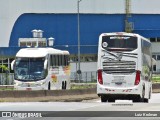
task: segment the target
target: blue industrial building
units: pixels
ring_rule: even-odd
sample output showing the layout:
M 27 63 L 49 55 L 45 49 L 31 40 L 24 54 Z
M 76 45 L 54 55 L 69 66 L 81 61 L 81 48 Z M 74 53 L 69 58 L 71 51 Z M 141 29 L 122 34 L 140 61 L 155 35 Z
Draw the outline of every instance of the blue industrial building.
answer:
M 78 31 L 77 14 L 73 13 L 63 14 L 49 14 L 27 13 L 23 13 L 15 22 L 13 28 L 10 35 L 9 47 L 0 47 L 0 54 L 1 58 L 8 58 L 11 59 L 5 62 L 2 59 L 1 63 L 4 64 L 9 65 L 17 52 L 17 51 L 22 48 L 18 46 L 18 42 L 19 38 L 32 38 L 33 36 L 31 31 L 35 29 L 39 29 L 44 31 L 43 38 L 55 37 L 55 42 L 53 47 L 59 49 L 67 50 L 71 53 L 71 57 L 73 61 L 77 61 L 78 45 Z M 87 59 L 92 59 L 95 63 L 97 59 L 98 41 L 100 33 L 115 32 L 125 32 L 125 22 L 126 14 L 84 14 L 80 13 L 80 29 L 81 57 L 82 57 L 81 61 L 91 61 Z M 160 55 L 158 49 L 157 51 L 160 40 L 160 14 L 132 14 L 128 19 L 129 22 L 133 23 L 133 32 L 141 35 L 151 40 L 154 49 L 152 50 L 153 56 L 157 61 L 160 60 Z M 156 66 L 160 66 L 158 61 Z M 158 67 L 154 71 L 159 71 Z
M 71 53 L 71 71 L 76 73 L 77 69 L 78 49 L 78 15 L 79 13 L 80 27 L 80 37 L 81 69 L 83 72 L 88 71 L 94 71 L 96 74 L 97 66 L 97 61 L 98 41 L 100 33 L 117 32 L 122 32 L 126 31 L 127 24 L 129 24 L 133 33 L 137 33 L 145 37 L 150 39 L 152 43 L 152 56 L 156 61 L 156 66 L 154 66 L 154 71 L 160 72 L 160 48 L 159 50 L 160 42 L 160 6 L 159 8 L 160 0 L 148 0 L 146 3 L 146 0 L 81 0 L 37 0 L 39 1 L 29 0 L 24 1 L 18 0 L 0 0 L 0 21 L 1 25 L 0 30 L 0 65 L 4 65 L 8 67 L 11 73 L 11 63 L 15 56 L 18 50 L 22 48 L 18 46 L 19 39 L 27 40 L 34 39 L 33 36 L 32 30 L 43 30 L 43 39 L 47 39 L 53 37 L 55 41 L 53 47 L 58 49 L 67 50 Z M 0 73 L 4 72 L 1 68 Z M 0 79 L 2 78 L 0 75 Z
M 47 38 L 51 37 L 55 37 L 55 42 L 54 47 L 56 48 L 63 49 L 67 49 L 72 54 L 77 54 L 77 35 L 77 14 L 43 14 L 25 13 L 27 14 L 22 14 L 17 20 L 14 25 L 12 30 L 9 43 L 9 47 L 1 47 L 0 53 L 2 57 L 3 56 L 5 55 L 14 56 L 18 49 L 19 49 L 18 44 L 18 39 L 21 38 L 32 38 L 32 33 L 30 32 L 34 29 L 40 29 L 44 31 L 43 37 Z M 125 14 L 80 14 L 80 31 L 81 49 L 81 53 L 84 54 L 96 54 L 97 50 L 98 38 L 101 33 L 108 32 L 123 32 L 125 28 Z M 129 21 L 133 23 L 134 27 L 132 32 L 140 34 L 143 36 L 149 38 L 155 38 L 160 37 L 160 15 L 158 14 L 132 14 L 132 15 L 129 19 Z M 65 45 L 69 45 L 66 48 Z
M 44 37 L 49 38 L 47 37 L 54 36 L 55 39 L 56 37 L 55 45 L 77 45 L 77 14 L 22 14 L 17 20 L 14 25 L 10 38 L 9 46 L 11 47 L 14 46 L 18 46 L 18 39 L 21 38 L 28 38 L 32 37 L 31 30 L 36 29 L 40 29 L 44 31 Z M 108 32 L 119 32 L 124 31 L 124 26 L 125 15 L 121 14 L 80 14 L 80 25 L 81 41 L 81 45 L 97 45 L 98 41 L 98 38 L 101 33 Z M 130 22 L 133 22 L 134 26 L 133 32 L 136 33 L 140 34 L 145 37 L 149 38 L 156 37 L 160 37 L 160 15 L 154 14 L 135 14 L 130 17 Z

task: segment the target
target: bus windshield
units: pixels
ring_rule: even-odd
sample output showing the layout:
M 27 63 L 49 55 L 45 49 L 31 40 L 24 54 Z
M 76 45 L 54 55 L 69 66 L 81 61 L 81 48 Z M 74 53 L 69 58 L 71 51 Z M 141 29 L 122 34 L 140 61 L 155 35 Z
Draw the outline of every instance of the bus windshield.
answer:
M 44 57 L 36 58 L 24 58 L 18 57 L 17 59 L 16 57 L 15 64 L 15 78 L 16 80 L 25 81 L 35 81 L 44 79 L 45 75 L 44 66 L 44 62 L 45 58 Z
M 102 39 L 102 48 L 103 48 L 110 51 L 118 50 L 123 51 L 132 51 L 136 49 L 137 49 L 137 37 L 131 36 L 125 36 L 117 35 L 113 35 L 111 36 L 103 36 Z M 107 43 L 107 47 L 106 45 Z

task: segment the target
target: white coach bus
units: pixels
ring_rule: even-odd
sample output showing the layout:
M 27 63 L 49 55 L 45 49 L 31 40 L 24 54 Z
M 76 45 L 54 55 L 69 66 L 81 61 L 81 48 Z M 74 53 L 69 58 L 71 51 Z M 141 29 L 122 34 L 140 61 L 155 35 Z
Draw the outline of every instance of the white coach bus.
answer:
M 116 99 L 124 99 L 133 100 L 133 102 L 149 102 L 147 101 L 151 98 L 152 88 L 151 78 L 152 76 L 152 65 L 151 48 L 151 44 L 149 40 L 137 34 L 120 32 L 116 32 L 118 33 L 105 33 L 101 34 L 99 38 L 98 55 L 98 68 L 97 73 L 98 71 L 97 80 L 97 93 L 101 98 L 101 102 L 115 102 Z
M 69 57 L 69 53 L 68 51 L 64 51 L 51 48 L 22 48 L 17 52 L 15 60 L 11 63 L 11 67 L 14 71 L 14 88 L 17 90 L 45 90 L 64 89 L 69 89 L 70 87 L 70 72 Z

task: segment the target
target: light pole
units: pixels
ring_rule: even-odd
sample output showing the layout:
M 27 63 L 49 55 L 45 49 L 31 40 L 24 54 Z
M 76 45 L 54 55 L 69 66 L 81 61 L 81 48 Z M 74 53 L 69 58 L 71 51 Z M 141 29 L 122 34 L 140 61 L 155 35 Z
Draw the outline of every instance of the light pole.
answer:
M 79 83 L 81 79 L 81 75 L 80 62 L 80 24 L 79 20 L 80 22 L 79 17 L 79 5 L 82 0 L 78 0 L 77 3 L 77 8 L 78 22 L 78 69 L 77 74 L 78 72 L 78 77 Z

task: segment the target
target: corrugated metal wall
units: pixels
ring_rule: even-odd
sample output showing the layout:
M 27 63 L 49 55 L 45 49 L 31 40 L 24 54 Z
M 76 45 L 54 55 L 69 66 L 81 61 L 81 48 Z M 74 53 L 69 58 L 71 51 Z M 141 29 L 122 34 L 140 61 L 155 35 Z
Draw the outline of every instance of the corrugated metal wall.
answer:
M 25 38 L 32 37 L 31 31 L 34 29 L 40 29 L 44 31 L 44 37 L 49 38 L 47 37 L 52 37 L 51 36 L 55 38 L 55 45 L 77 45 L 77 14 L 22 14 L 16 22 L 13 28 L 10 39 L 9 46 L 18 46 L 18 39 L 21 38 Z M 123 31 L 124 25 L 124 15 L 117 15 L 93 14 L 80 14 L 80 30 L 81 44 L 84 45 L 97 45 L 99 35 L 103 32 L 119 31 Z
M 63 46 L 61 45 L 69 45 L 70 52 L 75 54 L 78 52 L 76 51 L 77 45 L 77 14 L 22 14 L 15 23 L 14 27 L 13 28 L 10 39 L 9 46 L 18 46 L 18 39 L 21 38 L 28 38 L 32 37 L 32 35 L 31 31 L 34 29 L 40 29 L 44 31 L 44 36 L 45 38 L 54 37 L 55 39 L 55 45 L 58 46 L 62 46 L 59 48 L 66 49 L 61 47 Z M 96 51 L 94 47 L 90 49 L 88 49 L 90 44 L 91 45 L 97 45 L 98 43 L 98 38 L 101 33 L 108 32 L 117 32 L 124 31 L 124 21 L 125 15 L 123 14 L 80 14 L 80 33 L 81 45 L 88 45 L 86 49 L 82 47 L 83 52 L 81 53 L 96 53 Z M 134 23 L 134 30 L 133 32 L 140 34 L 143 36 L 148 38 L 153 37 L 160 37 L 160 15 L 156 14 L 134 14 L 130 19 L 130 21 Z

